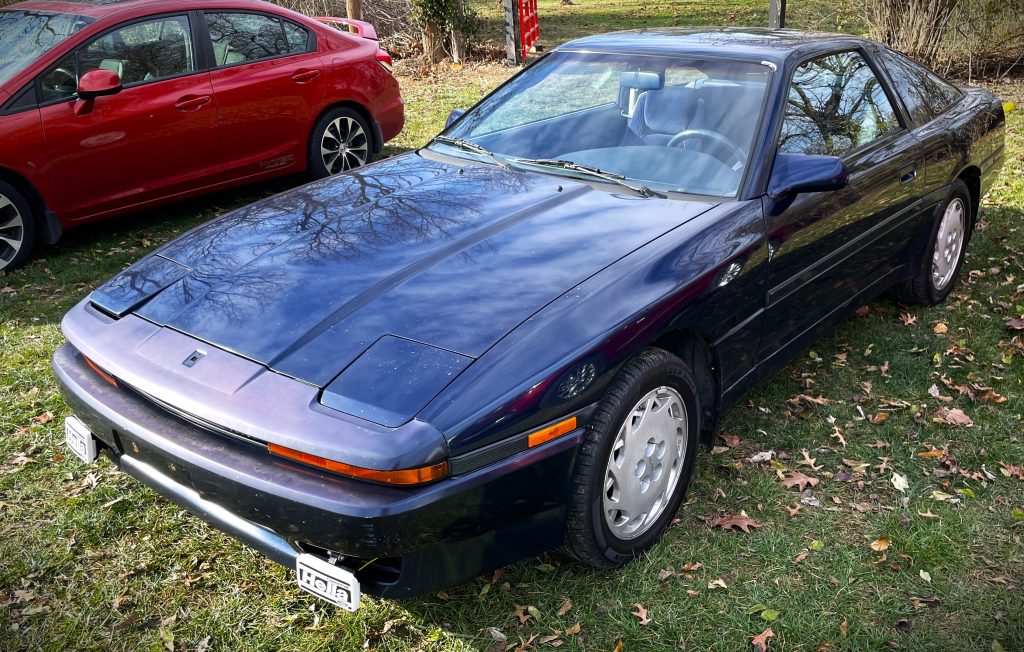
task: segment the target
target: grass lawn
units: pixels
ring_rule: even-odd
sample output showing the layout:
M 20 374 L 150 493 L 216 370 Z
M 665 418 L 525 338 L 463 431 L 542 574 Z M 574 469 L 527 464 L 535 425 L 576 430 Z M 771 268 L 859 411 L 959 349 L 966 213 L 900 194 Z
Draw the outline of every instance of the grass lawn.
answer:
M 58 322 L 65 311 L 97 284 L 167 239 L 217 214 L 294 184 L 287 181 L 226 193 L 70 232 L 58 247 L 43 248 L 32 265 L 0 282 L 0 649 L 253 650 L 506 650 L 750 650 L 751 637 L 771 628 L 771 650 L 1024 650 L 1024 442 L 1024 345 L 1004 321 L 1024 314 L 1024 112 L 1010 114 L 1007 167 L 982 209 L 982 226 L 971 242 L 962 282 L 946 304 L 925 310 L 880 300 L 837 329 L 726 414 L 717 448 L 703 451 L 688 499 L 666 537 L 649 555 L 617 573 L 596 572 L 551 553 L 411 602 L 367 600 L 357 614 L 344 614 L 298 591 L 292 574 L 210 528 L 115 470 L 107 461 L 89 468 L 65 455 L 60 424 L 68 410 L 57 395 L 48 360 L 62 340 Z M 419 145 L 440 128 L 450 108 L 469 105 L 512 72 L 497 63 L 425 70 L 404 61 L 398 67 L 409 106 L 408 130 L 387 150 L 392 153 Z M 588 0 L 544 0 L 541 9 L 564 17 L 549 30 L 560 37 L 622 25 L 621 15 Z M 620 2 L 614 11 L 628 14 L 628 24 L 666 24 L 695 6 L 707 11 L 707 22 L 724 22 L 708 2 L 645 3 Z M 759 525 L 746 533 L 711 526 L 715 519 L 744 512 Z M 961 409 L 973 425 L 955 426 L 935 421 L 938 408 Z M 819 481 L 802 492 L 781 483 L 794 468 Z M 1006 84 L 997 90 L 1021 105 L 1024 85 Z M 586 28 L 572 26 L 573 11 L 585 14 Z M 756 3 L 737 3 L 754 17 Z M 641 7 L 662 12 L 648 21 Z

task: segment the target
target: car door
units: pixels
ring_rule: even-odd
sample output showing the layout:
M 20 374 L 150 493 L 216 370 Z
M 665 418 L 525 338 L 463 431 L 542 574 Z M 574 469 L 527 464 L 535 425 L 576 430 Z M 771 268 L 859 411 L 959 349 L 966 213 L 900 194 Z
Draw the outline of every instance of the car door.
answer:
M 67 219 L 83 219 L 202 187 L 215 180 L 221 169 L 220 154 L 216 140 L 217 119 L 213 89 L 207 72 L 203 71 L 193 40 L 194 28 L 187 13 L 153 16 L 121 24 L 80 47 L 44 72 L 37 80 L 41 122 Z M 97 68 L 117 72 L 124 87 L 118 94 L 80 101 L 75 92 L 79 76 Z
M 247 177 L 304 165 L 309 132 L 322 102 L 324 91 L 323 66 L 316 52 L 315 34 L 304 26 L 272 14 L 247 11 L 206 11 L 205 24 L 209 37 L 209 55 L 213 64 L 211 78 L 218 105 L 219 135 L 226 172 L 233 177 Z
M 784 202 L 765 200 L 765 216 L 769 242 L 768 290 L 765 326 L 759 358 L 767 359 L 789 345 L 800 347 L 863 293 L 883 281 L 893 268 L 895 255 L 905 247 L 922 184 L 918 168 L 918 144 L 898 113 L 888 91 L 862 53 L 855 50 L 829 54 L 803 62 L 795 68 L 789 87 L 777 148 L 778 153 L 839 156 L 849 171 L 848 186 L 838 191 L 801 194 Z

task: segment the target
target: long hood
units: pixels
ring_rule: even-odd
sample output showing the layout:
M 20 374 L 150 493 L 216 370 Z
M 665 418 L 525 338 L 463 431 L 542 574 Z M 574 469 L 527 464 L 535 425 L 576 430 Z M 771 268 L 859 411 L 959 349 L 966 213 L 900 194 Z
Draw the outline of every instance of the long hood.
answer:
M 243 356 L 281 373 L 322 387 L 386 334 L 429 345 L 475 359 L 524 320 L 595 273 L 653 239 L 710 209 L 714 204 L 613 193 L 568 179 L 478 165 L 458 166 L 409 153 L 342 176 L 307 185 L 231 213 L 181 237 L 103 285 L 91 296 L 94 303 L 114 315 L 131 313 Z

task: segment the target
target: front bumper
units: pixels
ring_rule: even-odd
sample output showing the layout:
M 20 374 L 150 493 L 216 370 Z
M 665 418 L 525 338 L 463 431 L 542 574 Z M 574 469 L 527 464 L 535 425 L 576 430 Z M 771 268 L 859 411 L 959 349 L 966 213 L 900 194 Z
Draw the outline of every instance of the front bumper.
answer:
M 55 353 L 52 366 L 65 400 L 102 443 L 106 454 L 124 471 L 187 510 L 285 566 L 293 567 L 299 551 L 325 555 L 330 551 L 342 556 L 341 564 L 356 574 L 365 592 L 386 597 L 408 597 L 442 588 L 561 544 L 571 476 L 581 430 L 483 468 L 416 489 L 386 487 L 327 474 L 270 455 L 264 448 L 199 428 L 123 387 L 112 387 L 88 367 L 74 346 L 65 345 Z

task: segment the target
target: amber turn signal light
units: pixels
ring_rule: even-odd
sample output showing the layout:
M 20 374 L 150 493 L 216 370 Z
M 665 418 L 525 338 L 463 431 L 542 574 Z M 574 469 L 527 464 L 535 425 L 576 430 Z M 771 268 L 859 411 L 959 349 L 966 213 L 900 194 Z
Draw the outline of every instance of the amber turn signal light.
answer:
M 532 433 L 528 435 L 528 447 L 531 448 L 545 443 L 568 433 L 576 429 L 577 425 L 577 418 L 574 416 L 552 425 Z
M 433 465 L 416 468 L 386 471 L 363 468 L 335 461 L 294 450 L 277 444 L 269 443 L 268 450 L 273 454 L 311 466 L 326 470 L 350 477 L 384 484 L 400 486 L 409 486 L 429 483 L 445 478 L 448 472 L 448 465 L 446 460 Z
M 89 367 L 95 372 L 104 380 L 108 383 L 115 387 L 118 387 L 117 381 L 111 376 L 105 372 L 101 369 L 87 357 L 83 356 L 84 359 Z

